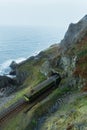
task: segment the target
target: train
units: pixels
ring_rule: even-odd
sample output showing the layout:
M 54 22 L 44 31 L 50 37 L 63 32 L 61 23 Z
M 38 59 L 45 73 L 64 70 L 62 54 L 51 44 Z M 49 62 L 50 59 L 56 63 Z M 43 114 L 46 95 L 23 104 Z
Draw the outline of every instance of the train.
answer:
M 54 89 L 53 90 L 57 88 L 61 80 L 61 77 L 59 73 L 54 73 L 49 77 L 50 78 L 46 80 L 41 83 L 32 89 L 31 93 L 29 94 L 30 95 L 26 94 L 24 96 L 25 101 L 32 103 L 34 101 L 38 98 L 43 94 L 50 90 L 50 89 Z

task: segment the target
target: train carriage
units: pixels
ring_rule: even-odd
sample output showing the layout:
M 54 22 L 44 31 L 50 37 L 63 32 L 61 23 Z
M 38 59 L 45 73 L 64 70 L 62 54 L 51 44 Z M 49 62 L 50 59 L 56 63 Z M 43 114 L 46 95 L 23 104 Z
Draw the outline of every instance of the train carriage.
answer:
M 33 89 L 31 94 L 28 96 L 29 95 L 24 95 L 25 100 L 31 102 L 33 102 L 36 98 L 41 97 L 39 96 L 46 92 L 50 90 L 51 89 L 56 89 L 58 86 L 61 80 L 61 79 L 60 75 L 56 73 L 57 74 L 55 74 L 48 79 L 44 81 L 38 85 Z

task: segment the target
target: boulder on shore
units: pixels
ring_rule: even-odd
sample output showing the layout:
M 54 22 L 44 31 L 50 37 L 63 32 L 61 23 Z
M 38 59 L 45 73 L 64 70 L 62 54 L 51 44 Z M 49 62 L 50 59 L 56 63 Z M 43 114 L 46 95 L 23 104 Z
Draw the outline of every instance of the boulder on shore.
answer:
M 3 88 L 9 87 L 13 85 L 16 85 L 16 83 L 15 79 L 11 79 L 10 77 L 4 76 L 0 76 L 0 89 Z
M 12 61 L 12 63 L 10 65 L 11 69 L 15 70 L 18 64 L 14 61 Z

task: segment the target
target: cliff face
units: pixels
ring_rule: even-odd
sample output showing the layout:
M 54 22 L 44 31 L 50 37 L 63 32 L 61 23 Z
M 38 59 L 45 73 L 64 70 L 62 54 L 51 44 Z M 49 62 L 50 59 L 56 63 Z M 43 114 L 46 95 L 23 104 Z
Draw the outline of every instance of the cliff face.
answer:
M 70 70 L 72 71 L 72 76 L 77 76 L 74 78 L 78 77 L 79 79 L 79 81 L 83 82 L 83 85 L 81 86 L 87 86 L 87 72 L 86 74 L 87 70 L 87 15 L 83 17 L 78 23 L 74 24 L 70 24 L 70 25 L 66 33 L 64 38 L 61 42 L 60 46 L 61 46 L 63 50 L 62 53 L 63 51 L 62 56 L 63 54 L 65 58 L 65 54 L 67 59 L 67 56 L 69 60 L 70 58 L 70 61 L 64 60 L 67 61 L 69 66 L 68 66 L 67 70 L 68 68 L 67 72 L 70 73 L 69 69 Z M 71 65 L 70 63 L 71 61 Z
M 67 47 L 72 46 L 72 44 L 76 43 L 76 42 L 81 40 L 82 36 L 83 38 L 87 30 L 87 15 L 83 17 L 78 23 L 74 24 L 72 23 L 70 24 L 68 29 L 65 35 L 63 41 L 62 39 L 61 44 Z

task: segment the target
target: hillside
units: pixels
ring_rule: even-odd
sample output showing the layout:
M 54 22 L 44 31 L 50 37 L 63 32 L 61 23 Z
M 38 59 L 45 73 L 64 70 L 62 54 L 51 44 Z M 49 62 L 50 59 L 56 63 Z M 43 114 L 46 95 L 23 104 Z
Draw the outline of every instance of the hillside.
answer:
M 62 80 L 59 86 L 54 92 L 41 102 L 34 106 L 25 116 L 22 112 L 11 120 L 9 122 L 5 128 L 2 129 L 7 130 L 21 130 L 54 130 L 86 130 L 87 128 L 87 15 L 81 19 L 78 23 L 74 24 L 70 24 L 70 25 L 63 39 L 60 44 L 56 44 L 51 46 L 46 50 L 40 52 L 37 56 L 31 57 L 25 61 L 15 66 L 14 71 L 16 75 L 15 81 L 16 85 L 15 93 L 16 93 L 14 100 L 7 104 L 7 105 L 23 96 L 24 93 L 31 91 L 33 87 L 34 87 L 41 82 L 49 77 L 51 73 L 51 71 L 58 72 L 61 76 Z

